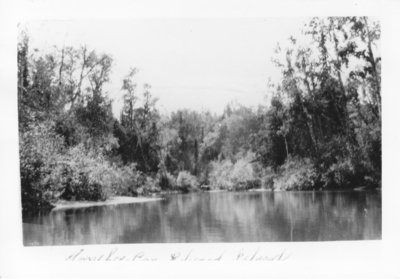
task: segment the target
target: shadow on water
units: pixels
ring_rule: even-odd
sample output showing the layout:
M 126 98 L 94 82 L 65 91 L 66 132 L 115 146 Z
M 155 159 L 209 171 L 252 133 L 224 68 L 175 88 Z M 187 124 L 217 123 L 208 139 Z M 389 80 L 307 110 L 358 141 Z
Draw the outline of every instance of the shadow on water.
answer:
M 163 200 L 151 202 L 53 211 L 49 213 L 25 218 L 23 226 L 25 245 L 60 245 L 85 244 L 193 242 L 248 242 L 293 241 L 368 240 L 381 238 L 381 192 L 249 192 L 245 193 L 221 192 L 219 193 L 202 193 L 168 196 Z

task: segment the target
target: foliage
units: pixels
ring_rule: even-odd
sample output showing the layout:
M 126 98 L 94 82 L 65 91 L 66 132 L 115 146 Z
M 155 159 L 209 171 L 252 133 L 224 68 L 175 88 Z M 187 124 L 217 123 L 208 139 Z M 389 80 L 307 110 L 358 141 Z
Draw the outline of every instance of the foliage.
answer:
M 304 29 L 304 35 L 308 45 L 300 45 L 295 38 L 291 38 L 288 47 L 283 50 L 278 47 L 276 63 L 282 70 L 282 81 L 274 87 L 275 95 L 271 102 L 271 107 L 267 113 L 269 120 L 269 129 L 261 135 L 262 148 L 258 151 L 265 166 L 271 165 L 276 168 L 283 164 L 291 157 L 309 158 L 314 169 L 322 178 L 321 184 L 325 187 L 338 187 L 351 188 L 366 184 L 380 185 L 381 161 L 380 139 L 381 133 L 380 61 L 378 41 L 380 36 L 379 25 L 365 17 L 331 18 L 313 18 Z M 286 178 L 292 175 L 284 174 Z M 288 184 L 286 188 L 293 188 Z
M 176 180 L 176 184 L 179 190 L 183 191 L 184 192 L 188 192 L 197 188 L 198 187 L 198 183 L 196 177 L 190 174 L 189 172 L 185 171 L 180 171 Z
M 251 162 L 254 158 L 254 154 L 249 153 L 242 158 L 241 158 L 234 163 L 228 159 L 220 161 L 216 161 L 212 163 L 212 170 L 210 174 L 210 183 L 213 188 L 225 189 L 230 190 L 246 190 L 252 188 L 259 188 L 261 185 L 261 181 L 255 171 L 253 166 Z
M 157 99 L 152 96 L 150 92 L 151 87 L 145 83 L 143 90 L 143 101 L 141 106 L 137 102 L 139 99 L 136 92 L 137 83 L 136 85 L 134 78 L 137 72 L 137 69 L 132 69 L 124 80 L 122 88 L 125 92 L 124 97 L 124 102 L 120 117 L 120 123 L 116 122 L 114 125 L 114 136 L 118 138 L 119 144 L 118 152 L 125 164 L 135 162 L 139 170 L 145 172 L 150 172 L 157 173 L 160 161 L 158 143 L 160 130 L 158 126 L 159 118 L 159 114 L 156 105 Z
M 63 139 L 54 132 L 52 126 L 55 124 L 51 122 L 44 122 L 39 125 L 29 125 L 24 132 L 20 132 L 19 138 L 20 140 L 20 165 L 21 191 L 24 211 L 32 211 L 37 210 L 43 207 L 50 208 L 49 200 L 57 193 L 61 190 L 56 186 L 48 183 L 48 176 L 50 172 L 60 160 L 63 149 Z
M 159 185 L 161 189 L 176 189 L 178 188 L 177 184 L 177 180 L 173 175 L 168 172 L 167 172 L 164 174 L 159 173 L 158 176 L 158 185 Z
M 184 109 L 161 115 L 149 84 L 138 86 L 136 77 L 139 71 L 133 67 L 122 81 L 123 106 L 118 119 L 113 115 L 111 107 L 112 101 L 105 90 L 112 68 L 112 57 L 87 48 L 57 47 L 46 53 L 29 49 L 29 37 L 22 32 L 17 46 L 18 78 L 18 107 L 20 146 L 21 191 L 24 211 L 48 208 L 59 199 L 100 200 L 113 195 L 147 195 L 170 190 L 186 192 L 198 189 L 217 188 L 231 190 L 243 190 L 260 187 L 275 190 L 327 189 L 334 188 L 348 189 L 362 186 L 379 187 L 381 183 L 381 62 L 379 50 L 380 24 L 365 17 L 312 18 L 304 27 L 301 41 L 291 37 L 285 47 L 278 46 L 273 61 L 281 71 L 281 79 L 275 84 L 269 82 L 270 103 L 252 109 L 235 103 L 228 104 L 221 115 Z
M 278 174 L 273 181 L 273 190 L 306 190 L 319 189 L 320 187 L 318 173 L 309 159 L 291 159 L 286 161 L 284 165 L 281 166 L 278 171 Z

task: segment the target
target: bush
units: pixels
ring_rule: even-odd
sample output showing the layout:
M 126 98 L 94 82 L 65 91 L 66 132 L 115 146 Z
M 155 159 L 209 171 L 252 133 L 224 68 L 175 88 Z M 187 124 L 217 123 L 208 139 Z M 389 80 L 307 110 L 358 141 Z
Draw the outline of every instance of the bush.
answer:
M 20 172 L 22 201 L 22 207 L 24 212 L 51 208 L 50 201 L 62 191 L 58 186 L 47 182 L 47 176 L 55 167 L 58 161 L 60 161 L 64 152 L 63 143 L 63 139 L 54 132 L 54 123 L 50 121 L 46 121 L 38 124 L 31 124 L 19 133 Z
M 261 188 L 266 189 L 274 190 L 274 179 L 276 178 L 276 174 L 270 170 L 266 170 L 268 171 L 264 171 L 261 176 Z
M 371 177 L 369 172 L 362 162 L 358 162 L 349 158 L 340 157 L 335 160 L 338 162 L 332 162 L 323 166 L 318 168 L 308 159 L 291 159 L 286 161 L 278 170 L 273 180 L 273 189 L 278 190 L 304 190 L 327 189 L 351 189 L 362 186 L 372 187 L 377 185 Z M 271 178 L 265 178 L 269 181 L 263 182 L 266 184 L 270 184 L 270 179 Z
M 111 163 L 101 154 L 97 154 L 91 150 L 87 150 L 80 145 L 70 150 L 68 160 L 68 168 L 72 171 L 69 175 L 71 178 L 69 185 L 69 191 L 74 193 L 76 199 L 90 200 L 105 199 L 112 195 L 121 195 L 136 196 L 139 194 L 148 194 L 160 191 L 155 180 L 138 171 L 135 164 L 123 166 Z M 77 180 L 76 177 L 78 173 L 83 173 L 87 180 Z
M 177 187 L 177 183 L 176 179 L 173 175 L 168 172 L 164 173 L 166 174 L 158 173 L 157 179 L 158 177 L 158 184 L 161 188 L 162 189 L 166 190 L 167 189 L 176 189 Z
M 250 162 L 251 159 L 246 157 L 238 160 L 233 166 L 233 167 L 230 178 L 234 186 L 234 190 L 246 190 L 252 188 L 259 188 L 261 185 L 260 180 L 256 178 L 254 170 L 252 165 Z
M 113 169 L 114 173 L 111 183 L 113 192 L 114 195 L 133 196 L 137 196 L 138 194 L 137 190 L 141 185 L 141 179 L 142 173 L 136 170 L 136 164 L 130 164 L 125 166 L 121 166 L 113 165 Z
M 261 181 L 256 174 L 254 170 L 253 163 L 251 163 L 254 159 L 254 154 L 248 153 L 245 157 L 241 158 L 234 164 L 229 160 L 218 161 L 212 162 L 212 170 L 210 174 L 210 183 L 213 188 L 225 189 L 230 190 L 246 190 L 252 188 L 257 188 L 261 187 Z
M 366 167 L 360 162 L 355 162 L 347 158 L 342 158 L 338 160 L 338 162 L 333 164 L 327 169 L 322 173 L 321 179 L 325 188 L 340 188 L 351 189 L 356 187 L 365 186 L 371 186 L 371 182 L 368 175 L 369 173 Z
M 273 180 L 273 186 L 274 190 L 310 190 L 315 189 L 319 187 L 319 181 L 318 174 L 316 170 L 310 160 L 290 159 L 285 162 L 278 170 L 277 176 Z
M 211 163 L 212 169 L 211 173 L 210 171 L 209 179 L 211 187 L 215 189 L 225 189 L 232 190 L 234 185 L 230 177 L 233 167 L 233 163 L 229 160 L 225 160 L 221 161 L 215 161 Z
M 178 190 L 185 192 L 189 192 L 191 190 L 197 189 L 199 185 L 198 186 L 197 178 L 186 171 L 183 171 L 179 172 L 176 182 L 177 182 L 177 186 Z
M 157 193 L 161 191 L 161 188 L 159 187 L 157 178 L 153 178 L 144 174 L 141 174 L 140 181 L 140 186 L 138 186 L 137 193 L 140 195 L 151 195 L 155 193 Z
M 64 189 L 61 198 L 69 200 L 89 200 L 93 201 L 100 200 L 104 200 L 112 194 L 112 187 L 115 180 L 115 175 L 112 168 L 102 155 L 91 150 L 86 149 L 82 144 L 81 144 L 69 149 L 63 158 L 57 162 L 58 165 L 53 172 L 49 172 L 47 182 L 53 185 L 59 185 Z
M 68 200 L 88 200 L 93 201 L 104 200 L 113 195 L 124 195 L 135 196 L 139 193 L 148 194 L 160 191 L 156 180 L 136 170 L 136 164 L 125 165 L 111 162 L 104 154 L 108 153 L 107 143 L 113 144 L 112 138 L 102 140 L 100 146 L 89 142 L 67 147 L 64 143 L 63 137 L 57 134 L 54 123 L 49 121 L 37 124 L 33 124 L 20 133 L 20 163 L 22 199 L 24 212 L 42 208 L 48 208 L 60 198 Z
M 136 171 L 135 165 L 121 166 L 109 162 L 105 157 L 99 148 L 87 148 L 82 143 L 68 149 L 64 147 L 62 138 L 55 133 L 53 122 L 35 124 L 24 132 L 20 134 L 20 151 L 21 187 L 23 195 L 23 205 L 34 204 L 47 204 L 37 200 L 39 196 L 43 201 L 54 202 L 60 198 L 71 200 L 104 200 L 110 196 L 115 194 L 126 195 L 137 195 L 136 190 L 140 184 L 139 179 L 140 173 Z M 29 202 L 29 199 L 35 197 L 35 201 Z
M 77 172 L 73 171 L 66 186 L 61 198 L 68 200 L 87 200 L 92 201 L 105 200 L 108 196 L 101 184 L 94 181 L 91 181 L 89 177 L 89 173 L 83 171 L 81 172 Z

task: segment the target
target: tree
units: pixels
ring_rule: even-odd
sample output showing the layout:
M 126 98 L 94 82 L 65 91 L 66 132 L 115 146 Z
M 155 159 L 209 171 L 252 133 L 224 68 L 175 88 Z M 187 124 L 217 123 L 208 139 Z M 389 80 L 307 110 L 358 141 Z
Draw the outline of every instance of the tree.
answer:
M 144 85 L 143 98 L 142 106 L 137 104 L 138 98 L 136 91 L 137 85 L 134 79 L 137 71 L 134 67 L 123 81 L 124 101 L 120 119 L 122 128 L 115 132 L 120 144 L 119 151 L 124 163 L 133 162 L 137 163 L 137 168 L 142 171 L 147 172 L 157 172 L 159 163 L 159 148 L 158 144 L 159 130 L 158 124 L 159 120 L 159 114 L 156 105 L 157 99 L 153 97 L 150 91 L 151 87 L 147 84 Z
M 376 42 L 379 38 L 379 25 L 371 22 L 366 18 L 349 17 L 341 18 L 328 17 L 330 18 L 314 18 L 307 24 L 303 34 L 307 40 L 307 46 L 300 45 L 295 38 L 290 38 L 289 47 L 284 51 L 284 61 L 275 58 L 277 66 L 282 69 L 282 82 L 276 87 L 276 93 L 285 96 L 285 113 L 279 116 L 272 111 L 277 110 L 276 103 L 272 105 L 270 112 L 274 117 L 270 118 L 269 135 L 265 138 L 271 143 L 276 135 L 284 136 L 286 151 L 291 150 L 293 155 L 312 158 L 316 167 L 323 173 L 331 170 L 342 161 L 349 160 L 353 177 L 361 181 L 369 174 L 378 172 L 371 165 L 370 153 L 374 153 L 376 159 L 381 151 L 377 148 L 369 149 L 372 145 L 376 147 L 380 144 L 370 144 L 380 139 L 380 75 L 380 58 L 376 56 Z M 279 47 L 278 54 L 283 51 Z M 371 31 L 370 26 L 374 26 Z

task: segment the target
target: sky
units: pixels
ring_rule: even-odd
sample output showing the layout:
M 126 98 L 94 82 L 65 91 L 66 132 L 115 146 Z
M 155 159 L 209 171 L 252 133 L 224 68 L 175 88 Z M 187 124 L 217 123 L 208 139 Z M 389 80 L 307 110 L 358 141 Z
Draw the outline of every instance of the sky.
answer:
M 161 112 L 169 112 L 184 108 L 199 110 L 208 110 L 220 114 L 228 103 L 235 102 L 247 106 L 256 107 L 261 104 L 266 105 L 269 94 L 267 85 L 269 77 L 274 80 L 279 77 L 279 71 L 271 61 L 277 42 L 284 43 L 291 35 L 298 36 L 305 18 L 291 18 L 246 19 L 242 18 L 151 19 L 92 21 L 33 21 L 22 24 L 30 36 L 30 47 L 46 52 L 56 45 L 57 47 L 86 45 L 100 53 L 107 53 L 113 57 L 113 65 L 109 85 L 105 88 L 113 102 L 113 111 L 117 116 L 122 106 L 122 80 L 133 67 L 138 69 L 137 80 L 140 95 L 144 83 L 151 84 L 151 93 L 159 99 L 158 106 Z

